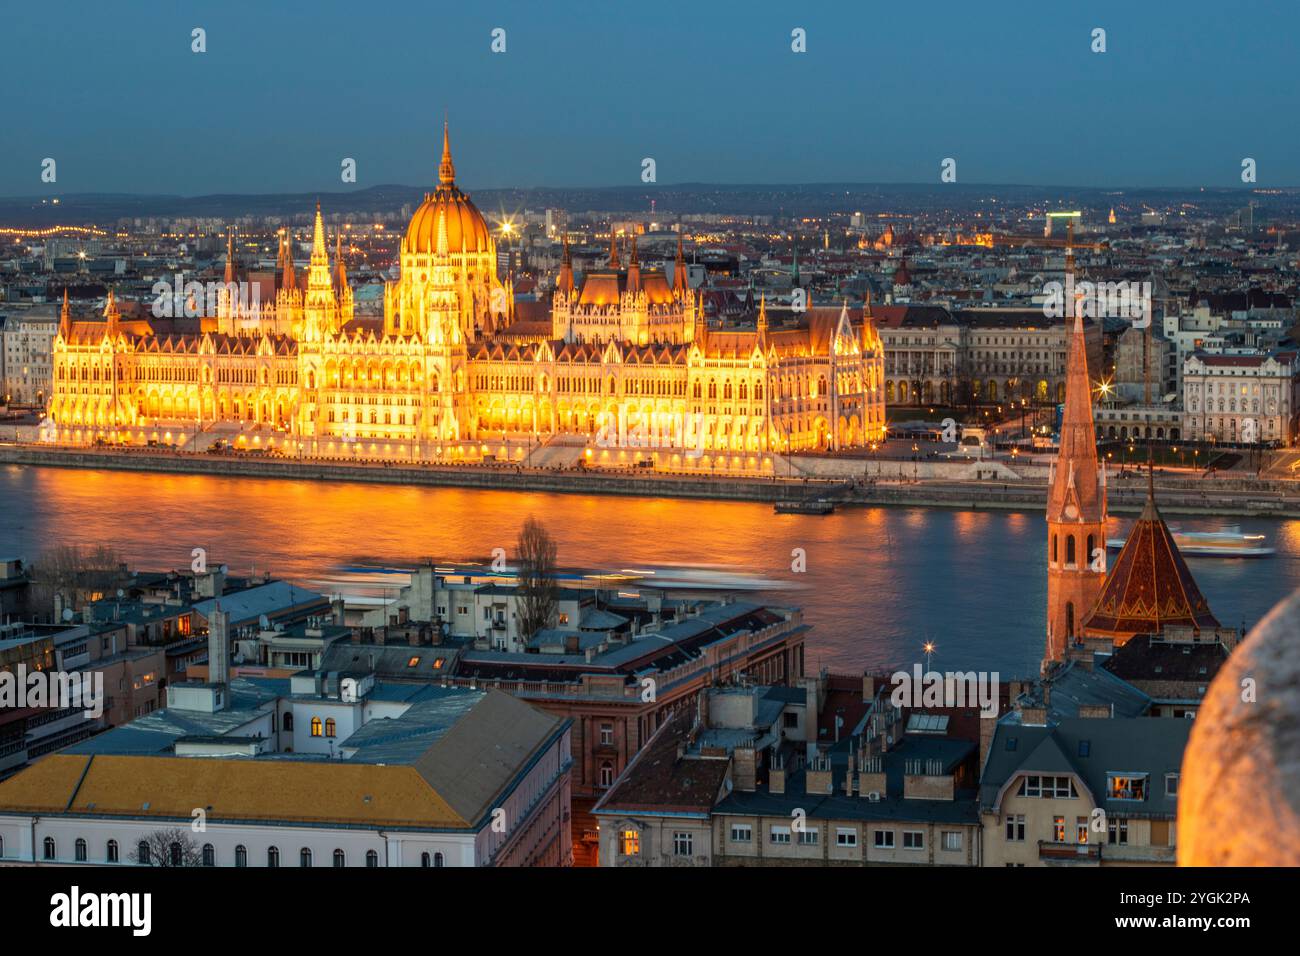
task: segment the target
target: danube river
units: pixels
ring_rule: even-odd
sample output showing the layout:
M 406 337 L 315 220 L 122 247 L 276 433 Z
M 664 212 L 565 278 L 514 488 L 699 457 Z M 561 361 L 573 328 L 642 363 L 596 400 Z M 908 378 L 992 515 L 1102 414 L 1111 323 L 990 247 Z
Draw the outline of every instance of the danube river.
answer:
M 608 570 L 654 566 L 702 566 L 758 576 L 783 585 L 770 599 L 802 606 L 813 628 L 807 663 L 843 673 L 918 662 L 924 641 L 935 642 L 934 667 L 996 670 L 1005 675 L 1034 675 L 1043 646 L 1045 592 L 1043 516 L 1035 513 L 899 508 L 848 508 L 828 516 L 775 515 L 767 504 L 534 493 L 7 466 L 0 469 L 0 557 L 33 557 L 55 543 L 108 544 L 135 568 L 188 568 L 191 548 L 200 546 L 234 573 L 265 570 L 310 586 L 339 568 L 359 564 L 407 567 L 427 555 L 437 560 L 482 559 L 498 547 L 512 553 L 519 526 L 530 513 L 540 518 L 557 541 L 561 565 Z M 1185 530 L 1213 530 L 1231 524 L 1267 534 L 1278 555 L 1256 560 L 1189 559 L 1189 565 L 1224 626 L 1251 625 L 1300 582 L 1300 521 L 1178 519 Z M 1127 519 L 1113 519 L 1112 535 L 1127 527 Z M 807 571 L 794 572 L 801 548 Z

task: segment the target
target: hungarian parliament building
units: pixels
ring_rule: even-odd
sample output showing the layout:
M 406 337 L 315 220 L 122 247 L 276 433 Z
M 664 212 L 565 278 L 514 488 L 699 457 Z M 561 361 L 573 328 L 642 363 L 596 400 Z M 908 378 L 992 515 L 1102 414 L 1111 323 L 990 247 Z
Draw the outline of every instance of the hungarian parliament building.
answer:
M 695 456 L 713 466 L 772 467 L 766 452 L 851 449 L 883 440 L 886 426 L 883 346 L 870 312 L 818 308 L 770 328 L 765 306 L 746 329 L 710 329 L 699 296 L 688 287 L 680 237 L 673 275 L 639 266 L 635 236 L 622 246 L 613 234 L 608 264 L 575 277 L 567 246 L 546 320 L 517 316 L 512 288 L 498 277 L 496 244 L 483 216 L 457 184 L 446 128 L 436 187 L 415 211 L 400 245 L 400 278 L 385 285 L 383 317 L 356 315 L 340 248 L 331 264 L 320 208 L 316 212 L 310 262 L 304 275 L 295 269 L 290 239 L 282 238 L 274 301 L 249 304 L 233 293 L 242 280 L 231 248 L 214 313 L 188 324 L 122 317 L 111 293 L 103 316 L 74 320 L 65 301 L 54 346 L 53 391 L 44 438 L 69 443 L 152 441 L 197 449 L 225 434 L 233 444 L 313 457 L 401 460 L 519 461 L 545 445 L 575 447 L 595 465 L 645 461 L 669 468 Z M 642 455 L 645 432 L 669 437 Z

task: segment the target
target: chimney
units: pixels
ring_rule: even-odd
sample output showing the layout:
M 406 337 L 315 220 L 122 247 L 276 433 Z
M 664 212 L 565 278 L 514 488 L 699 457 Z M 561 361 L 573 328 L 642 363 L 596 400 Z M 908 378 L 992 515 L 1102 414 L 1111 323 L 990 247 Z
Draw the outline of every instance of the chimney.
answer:
M 785 794 L 785 773 L 783 760 L 778 756 L 774 756 L 769 773 L 769 792 L 775 794 Z
M 333 620 L 336 625 L 344 625 L 344 600 L 340 597 L 336 597 L 332 600 L 331 605 Z
M 810 759 L 805 773 L 806 787 L 806 793 L 810 795 L 829 795 L 833 793 L 833 780 L 830 756 L 818 756 Z
M 221 609 L 219 602 L 217 602 L 209 618 L 208 657 L 208 683 L 226 686 L 229 682 L 230 642 L 229 615 Z
M 733 752 L 733 781 L 735 789 L 744 792 L 754 792 L 756 788 L 756 762 L 757 756 L 751 739 L 746 745 L 737 747 Z

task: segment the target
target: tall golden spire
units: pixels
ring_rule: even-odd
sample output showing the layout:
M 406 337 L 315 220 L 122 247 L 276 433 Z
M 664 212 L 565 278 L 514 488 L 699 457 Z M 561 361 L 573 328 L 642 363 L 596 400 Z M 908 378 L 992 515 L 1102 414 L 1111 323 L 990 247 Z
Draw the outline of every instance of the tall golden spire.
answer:
M 612 270 L 621 268 L 621 259 L 618 244 L 617 235 L 613 223 L 611 223 L 611 236 L 609 266 Z
M 444 132 L 442 154 L 439 169 L 439 183 L 443 186 L 450 186 L 454 184 L 455 176 L 455 170 L 450 146 L 448 121 L 444 120 Z
M 328 266 L 328 256 L 321 210 L 319 200 L 316 204 L 316 209 L 313 232 L 313 243 L 310 262 L 312 266 L 323 265 Z
M 765 306 L 765 292 L 760 296 L 760 307 L 757 322 L 757 333 L 760 344 L 765 344 L 768 330 L 768 319 Z

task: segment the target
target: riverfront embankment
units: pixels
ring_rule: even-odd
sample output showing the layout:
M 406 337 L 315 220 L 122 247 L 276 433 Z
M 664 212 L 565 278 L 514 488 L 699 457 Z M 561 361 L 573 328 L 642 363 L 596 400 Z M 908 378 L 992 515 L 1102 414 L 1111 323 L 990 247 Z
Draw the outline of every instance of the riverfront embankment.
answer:
M 1046 480 L 1040 477 L 994 478 L 955 480 L 942 477 L 819 477 L 797 476 L 809 470 L 796 460 L 791 477 L 700 476 L 638 470 L 546 469 L 501 465 L 448 465 L 304 460 L 240 455 L 184 454 L 153 449 L 125 450 L 3 444 L 0 448 L 0 464 L 304 480 L 361 482 L 526 491 L 770 502 L 806 498 L 825 498 L 843 505 L 879 505 L 1032 511 L 1045 508 Z M 1241 477 L 1199 477 L 1179 473 L 1159 475 L 1156 484 L 1158 502 L 1163 513 L 1234 517 L 1300 517 L 1300 483 Z M 1118 514 L 1140 512 L 1145 500 L 1145 481 L 1132 471 L 1123 476 L 1112 475 L 1108 487 L 1109 510 Z

